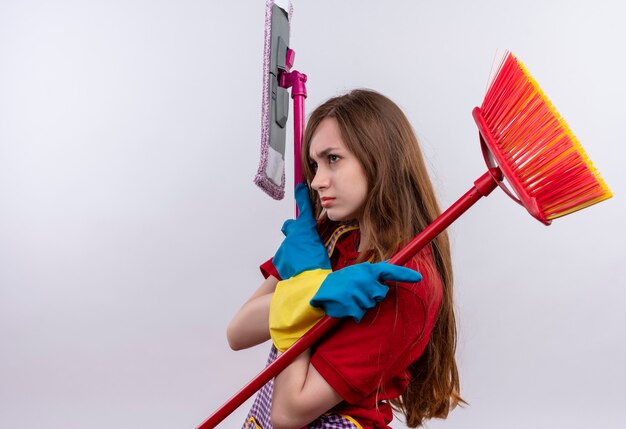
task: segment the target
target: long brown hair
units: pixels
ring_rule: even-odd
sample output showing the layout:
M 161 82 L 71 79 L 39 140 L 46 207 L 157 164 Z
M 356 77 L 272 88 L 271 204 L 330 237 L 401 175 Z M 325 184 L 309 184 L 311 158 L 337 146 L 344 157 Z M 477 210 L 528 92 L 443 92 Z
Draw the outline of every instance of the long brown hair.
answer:
M 308 155 L 312 137 L 322 120 L 332 117 L 337 121 L 343 141 L 348 149 L 356 156 L 364 168 L 368 184 L 368 195 L 361 220 L 361 228 L 366 234 L 365 240 L 377 261 L 386 260 L 435 219 L 441 213 L 416 136 L 407 118 L 398 106 L 388 98 L 374 91 L 360 89 L 328 100 L 313 111 L 307 123 L 302 150 L 302 168 L 309 185 L 315 176 Z M 393 407 L 404 414 L 408 427 L 418 427 L 431 418 L 445 418 L 451 409 L 463 401 L 460 395 L 459 378 L 455 359 L 456 337 L 456 325 L 453 307 L 453 279 L 449 240 L 445 231 L 431 242 L 432 255 L 443 286 L 442 301 L 429 342 L 421 357 L 409 367 L 411 382 L 401 397 L 391 401 Z M 322 211 L 318 200 L 311 195 L 318 216 Z

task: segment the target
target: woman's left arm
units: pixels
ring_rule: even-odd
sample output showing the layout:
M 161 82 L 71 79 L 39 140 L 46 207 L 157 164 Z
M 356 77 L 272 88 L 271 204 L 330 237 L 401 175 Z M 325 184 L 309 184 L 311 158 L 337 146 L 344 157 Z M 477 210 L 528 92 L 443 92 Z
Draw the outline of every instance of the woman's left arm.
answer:
M 299 429 L 328 411 L 343 400 L 310 363 L 310 349 L 307 349 L 276 377 L 274 381 L 271 418 L 274 429 Z

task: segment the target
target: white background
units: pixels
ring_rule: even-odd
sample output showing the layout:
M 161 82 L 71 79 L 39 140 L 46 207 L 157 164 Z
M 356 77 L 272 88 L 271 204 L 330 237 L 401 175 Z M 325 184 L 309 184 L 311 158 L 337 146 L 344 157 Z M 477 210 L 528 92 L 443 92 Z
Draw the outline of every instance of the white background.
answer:
M 293 212 L 291 197 L 276 203 L 252 184 L 259 157 L 264 1 L 103 1 L 0 1 L 0 428 L 194 428 L 264 366 L 268 345 L 241 352 L 229 351 L 224 331 L 231 316 L 261 280 L 257 265 L 272 255 L 281 239 L 279 227 Z M 504 1 L 299 1 L 294 2 L 291 47 L 296 50 L 296 69 L 308 74 L 308 112 L 326 98 L 356 87 L 371 87 L 391 97 L 405 110 L 421 140 L 443 207 L 453 203 L 485 170 L 470 109 L 482 102 L 495 53 L 511 49 L 526 65 L 569 124 L 615 194 L 611 200 L 543 226 L 498 190 L 479 203 L 451 227 L 460 336 L 458 350 L 463 395 L 471 406 L 453 411 L 448 420 L 429 423 L 432 428 L 622 428 L 626 417 L 626 285 L 624 148 L 626 7 L 622 1 L 577 2 L 552 0 Z M 243 407 L 220 427 L 238 428 L 247 410 Z

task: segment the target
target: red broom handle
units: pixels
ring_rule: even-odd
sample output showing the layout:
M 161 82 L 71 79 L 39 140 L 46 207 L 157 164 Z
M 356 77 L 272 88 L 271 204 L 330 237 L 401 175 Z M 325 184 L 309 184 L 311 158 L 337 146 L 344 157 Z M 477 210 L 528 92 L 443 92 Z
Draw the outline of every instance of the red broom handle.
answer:
M 390 259 L 389 263 L 396 265 L 404 265 L 426 245 L 431 241 L 464 213 L 482 197 L 488 195 L 498 186 L 498 182 L 502 180 L 502 174 L 498 167 L 493 167 L 474 182 L 474 186 L 439 216 L 420 233 L 416 236 Z
M 313 327 L 287 350 L 271 363 L 230 399 L 200 425 L 196 429 L 213 429 L 223 420 L 251 396 L 285 368 L 299 355 L 314 344 L 317 340 L 334 326 L 342 320 L 326 316 Z M 474 186 L 445 211 L 402 249 L 393 256 L 388 262 L 395 265 L 403 265 L 415 255 L 433 239 L 464 213 L 482 197 L 488 195 L 497 185 L 498 181 L 502 180 L 502 172 L 495 166 L 474 182 Z
M 213 429 L 244 402 L 291 363 L 294 361 L 297 356 L 310 347 L 325 333 L 343 319 L 337 319 L 326 316 L 297 341 L 291 347 L 278 357 L 255 377 L 237 393 L 225 403 L 203 423 L 196 429 Z

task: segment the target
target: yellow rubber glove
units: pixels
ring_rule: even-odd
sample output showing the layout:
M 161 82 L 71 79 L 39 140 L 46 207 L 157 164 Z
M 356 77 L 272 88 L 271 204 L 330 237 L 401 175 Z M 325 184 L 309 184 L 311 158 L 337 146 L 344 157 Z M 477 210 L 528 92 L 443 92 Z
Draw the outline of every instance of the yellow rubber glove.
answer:
M 311 306 L 309 302 L 317 292 L 321 284 L 332 271 L 328 269 L 317 269 L 305 271 L 293 277 L 279 282 L 273 295 L 270 306 L 269 324 L 272 341 L 278 350 L 282 353 L 286 350 L 320 320 L 326 314 L 321 309 Z

